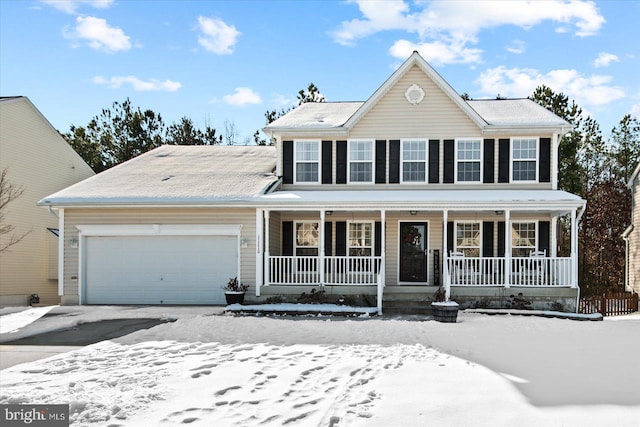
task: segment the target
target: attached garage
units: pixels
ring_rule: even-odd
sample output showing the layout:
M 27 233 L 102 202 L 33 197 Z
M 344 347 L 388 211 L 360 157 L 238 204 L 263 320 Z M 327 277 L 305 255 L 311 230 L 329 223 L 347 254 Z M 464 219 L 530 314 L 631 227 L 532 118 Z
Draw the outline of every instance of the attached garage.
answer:
M 143 225 L 144 226 L 78 226 L 81 233 L 81 248 L 83 271 L 80 291 L 83 304 L 225 304 L 224 292 L 221 287 L 232 277 L 239 276 L 239 240 L 240 226 L 192 225 Z

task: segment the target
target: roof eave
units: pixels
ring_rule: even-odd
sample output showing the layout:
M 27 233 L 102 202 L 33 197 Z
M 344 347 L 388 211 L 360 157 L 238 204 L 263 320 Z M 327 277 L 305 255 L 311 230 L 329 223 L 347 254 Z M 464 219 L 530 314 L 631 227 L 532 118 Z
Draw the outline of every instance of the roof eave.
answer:
M 489 124 L 482 127 L 483 134 L 495 134 L 516 132 L 529 133 L 555 133 L 563 135 L 570 131 L 574 127 L 569 124 L 565 125 L 533 124 L 522 124 L 500 125 L 493 125 Z
M 348 135 L 348 130 L 341 126 L 339 127 L 332 127 L 322 128 L 318 127 L 312 128 L 286 127 L 266 127 L 262 129 L 265 134 L 272 136 L 275 134 L 280 135 L 284 134 L 291 135 L 320 135 L 318 134 L 327 135 L 344 136 Z

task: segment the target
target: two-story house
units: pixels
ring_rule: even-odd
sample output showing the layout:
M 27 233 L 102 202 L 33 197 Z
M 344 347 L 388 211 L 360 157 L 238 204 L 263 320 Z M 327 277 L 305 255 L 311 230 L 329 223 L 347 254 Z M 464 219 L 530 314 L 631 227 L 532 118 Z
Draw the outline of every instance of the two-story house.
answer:
M 259 300 L 276 295 L 292 298 L 320 286 L 330 295 L 363 295 L 382 309 L 384 301 L 411 300 L 428 301 L 439 286 L 462 305 L 504 305 L 511 295 L 521 294 L 536 307 L 575 310 L 579 289 L 577 279 L 577 226 L 586 201 L 557 188 L 558 143 L 571 125 L 528 99 L 465 101 L 418 53 L 412 54 L 366 102 L 305 103 L 264 128 L 264 132 L 276 141 L 275 147 L 162 147 L 40 201 L 59 210 L 65 241 L 64 303 L 222 304 L 221 286 L 233 275 L 252 287 L 248 298 Z M 559 217 L 567 218 L 570 226 L 571 255 L 558 257 Z

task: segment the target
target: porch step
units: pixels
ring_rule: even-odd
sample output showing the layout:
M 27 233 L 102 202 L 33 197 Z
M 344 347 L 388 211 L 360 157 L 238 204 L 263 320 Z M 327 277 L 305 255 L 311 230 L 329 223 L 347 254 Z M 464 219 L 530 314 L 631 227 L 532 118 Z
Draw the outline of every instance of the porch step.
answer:
M 383 300 L 383 315 L 391 314 L 389 315 L 408 314 L 432 315 L 430 302 L 415 300 Z

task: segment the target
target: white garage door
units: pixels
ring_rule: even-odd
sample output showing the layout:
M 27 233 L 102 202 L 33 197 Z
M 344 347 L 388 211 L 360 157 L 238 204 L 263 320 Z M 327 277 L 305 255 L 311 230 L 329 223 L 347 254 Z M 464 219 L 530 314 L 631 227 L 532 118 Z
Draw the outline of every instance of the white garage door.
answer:
M 128 237 L 117 236 L 113 237 L 86 237 L 84 302 L 88 304 L 225 304 L 224 292 L 221 288 L 232 277 L 237 276 L 238 253 L 236 236 L 154 236 Z

